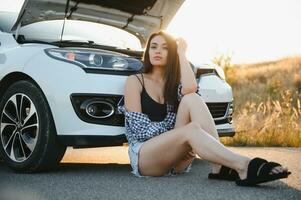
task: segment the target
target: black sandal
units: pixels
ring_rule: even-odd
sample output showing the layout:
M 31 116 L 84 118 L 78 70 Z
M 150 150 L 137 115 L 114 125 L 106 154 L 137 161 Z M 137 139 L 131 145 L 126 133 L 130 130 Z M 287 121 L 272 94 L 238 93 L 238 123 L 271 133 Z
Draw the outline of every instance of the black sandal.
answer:
M 242 180 L 240 179 L 236 180 L 236 184 L 240 186 L 254 186 L 261 183 L 272 181 L 279 179 L 286 178 L 292 173 L 288 171 L 284 171 L 280 173 L 276 173 L 270 174 L 271 170 L 276 167 L 281 165 L 278 163 L 273 162 L 269 162 L 266 160 L 259 158 L 255 158 L 250 161 L 250 162 L 248 166 L 247 178 Z
M 235 172 L 235 170 L 225 166 L 222 166 L 219 172 L 220 173 L 209 173 L 208 176 L 209 179 L 214 179 L 221 180 L 234 181 L 238 179 L 239 179 L 239 175 L 238 174 L 236 170 Z

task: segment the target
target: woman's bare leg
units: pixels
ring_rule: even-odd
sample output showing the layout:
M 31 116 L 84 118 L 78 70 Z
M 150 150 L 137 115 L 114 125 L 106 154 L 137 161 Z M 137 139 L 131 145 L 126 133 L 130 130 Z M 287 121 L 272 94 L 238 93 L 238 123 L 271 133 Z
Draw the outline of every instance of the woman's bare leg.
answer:
M 250 159 L 235 153 L 225 147 L 212 136 L 207 133 L 195 122 L 191 122 L 185 126 L 168 131 L 145 142 L 139 153 L 139 170 L 142 175 L 161 176 L 168 172 L 174 164 L 179 162 L 187 152 L 191 148 L 201 157 L 208 161 L 224 165 L 237 170 L 244 178 L 246 167 Z
M 216 130 L 214 121 L 210 112 L 207 106 L 203 100 L 200 96 L 194 93 L 190 94 L 185 95 L 180 103 L 177 114 L 177 120 L 176 118 L 175 128 L 177 128 L 185 125 L 192 121 L 198 123 L 205 131 L 211 135 L 217 140 L 219 141 L 219 138 L 217 130 Z M 187 155 L 180 163 L 179 163 L 175 166 L 176 171 L 181 171 L 185 169 L 192 161 L 195 157 Z M 217 164 L 212 163 L 212 172 L 214 173 L 218 173 L 220 169 L 221 166 Z
M 168 172 L 171 168 L 175 166 L 175 164 L 180 162 L 183 158 L 191 149 L 190 145 L 188 144 L 186 140 L 183 136 L 185 132 L 190 131 L 197 131 L 197 124 L 189 123 L 182 127 L 168 131 L 145 142 L 142 146 L 139 152 L 138 167 L 141 174 L 146 175 L 157 176 L 161 176 Z
M 182 108 L 189 110 L 190 116 L 190 121 L 197 122 L 198 122 L 203 130 L 208 133 L 220 142 L 217 130 L 216 130 L 214 121 L 210 112 L 207 106 L 201 97 L 195 93 L 190 93 L 192 94 L 185 95 L 182 100 Z M 221 165 L 215 164 L 213 164 L 213 167 L 212 172 L 214 173 L 218 173 L 220 169 Z M 281 171 L 286 170 L 288 169 L 280 166 L 272 170 L 273 173 L 283 172 Z
M 192 121 L 184 126 L 173 129 L 155 137 L 145 142 L 142 146 L 139 152 L 138 166 L 139 170 L 142 175 L 157 176 L 162 176 L 183 159 L 183 158 L 191 149 L 204 159 L 217 164 L 226 166 L 236 170 L 238 172 L 241 179 L 246 178 L 247 172 L 247 168 L 250 158 L 238 154 L 227 148 L 206 131 L 196 122 Z M 287 168 L 279 167 L 275 167 L 272 171 L 275 173 L 287 171 Z
M 179 106 L 176 118 L 175 127 L 175 128 L 179 128 L 184 126 L 188 124 L 191 122 L 190 117 L 189 108 L 188 110 L 186 106 L 184 106 L 184 101 L 182 101 Z M 196 157 L 195 153 L 191 150 L 193 149 L 191 147 L 185 154 L 179 162 L 175 164 L 174 168 L 175 170 L 175 172 L 181 172 L 185 170 L 195 158 Z

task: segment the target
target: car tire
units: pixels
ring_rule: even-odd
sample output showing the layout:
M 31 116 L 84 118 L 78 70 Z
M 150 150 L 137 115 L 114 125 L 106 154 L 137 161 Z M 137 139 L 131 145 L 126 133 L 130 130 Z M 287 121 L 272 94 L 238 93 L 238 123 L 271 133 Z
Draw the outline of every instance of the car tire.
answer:
M 52 170 L 56 168 L 63 157 L 67 147 L 59 143 L 57 139 L 57 135 L 53 118 L 49 106 L 43 93 L 33 82 L 26 80 L 22 80 L 11 85 L 6 91 L 0 103 L 0 150 L 1 156 L 10 168 L 17 172 L 29 173 Z

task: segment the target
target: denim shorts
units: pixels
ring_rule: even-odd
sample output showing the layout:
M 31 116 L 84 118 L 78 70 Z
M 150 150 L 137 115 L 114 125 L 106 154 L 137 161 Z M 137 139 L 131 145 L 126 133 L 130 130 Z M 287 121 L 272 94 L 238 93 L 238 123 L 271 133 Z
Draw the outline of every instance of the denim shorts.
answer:
M 152 177 L 150 176 L 145 176 L 140 174 L 138 167 L 138 155 L 141 148 L 144 143 L 145 142 L 136 142 L 136 143 L 129 145 L 128 152 L 130 160 L 130 162 L 132 169 L 131 173 L 138 177 Z M 182 171 L 180 172 L 175 172 L 175 169 L 173 168 L 168 172 L 163 176 L 173 176 L 175 175 L 189 172 L 191 170 L 192 162 Z

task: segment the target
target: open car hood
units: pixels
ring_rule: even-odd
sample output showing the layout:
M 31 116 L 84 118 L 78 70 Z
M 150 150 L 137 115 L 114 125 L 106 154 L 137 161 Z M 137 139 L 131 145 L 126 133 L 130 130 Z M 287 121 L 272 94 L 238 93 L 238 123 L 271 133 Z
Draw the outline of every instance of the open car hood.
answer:
M 41 21 L 50 20 L 66 19 L 75 20 L 80 20 L 94 22 L 108 25 L 123 29 L 137 36 L 144 47 L 146 40 L 151 33 L 161 29 L 165 29 L 184 1 L 185 0 L 25 0 L 15 24 L 10 31 L 15 31 L 19 26 L 21 27 L 33 23 Z

